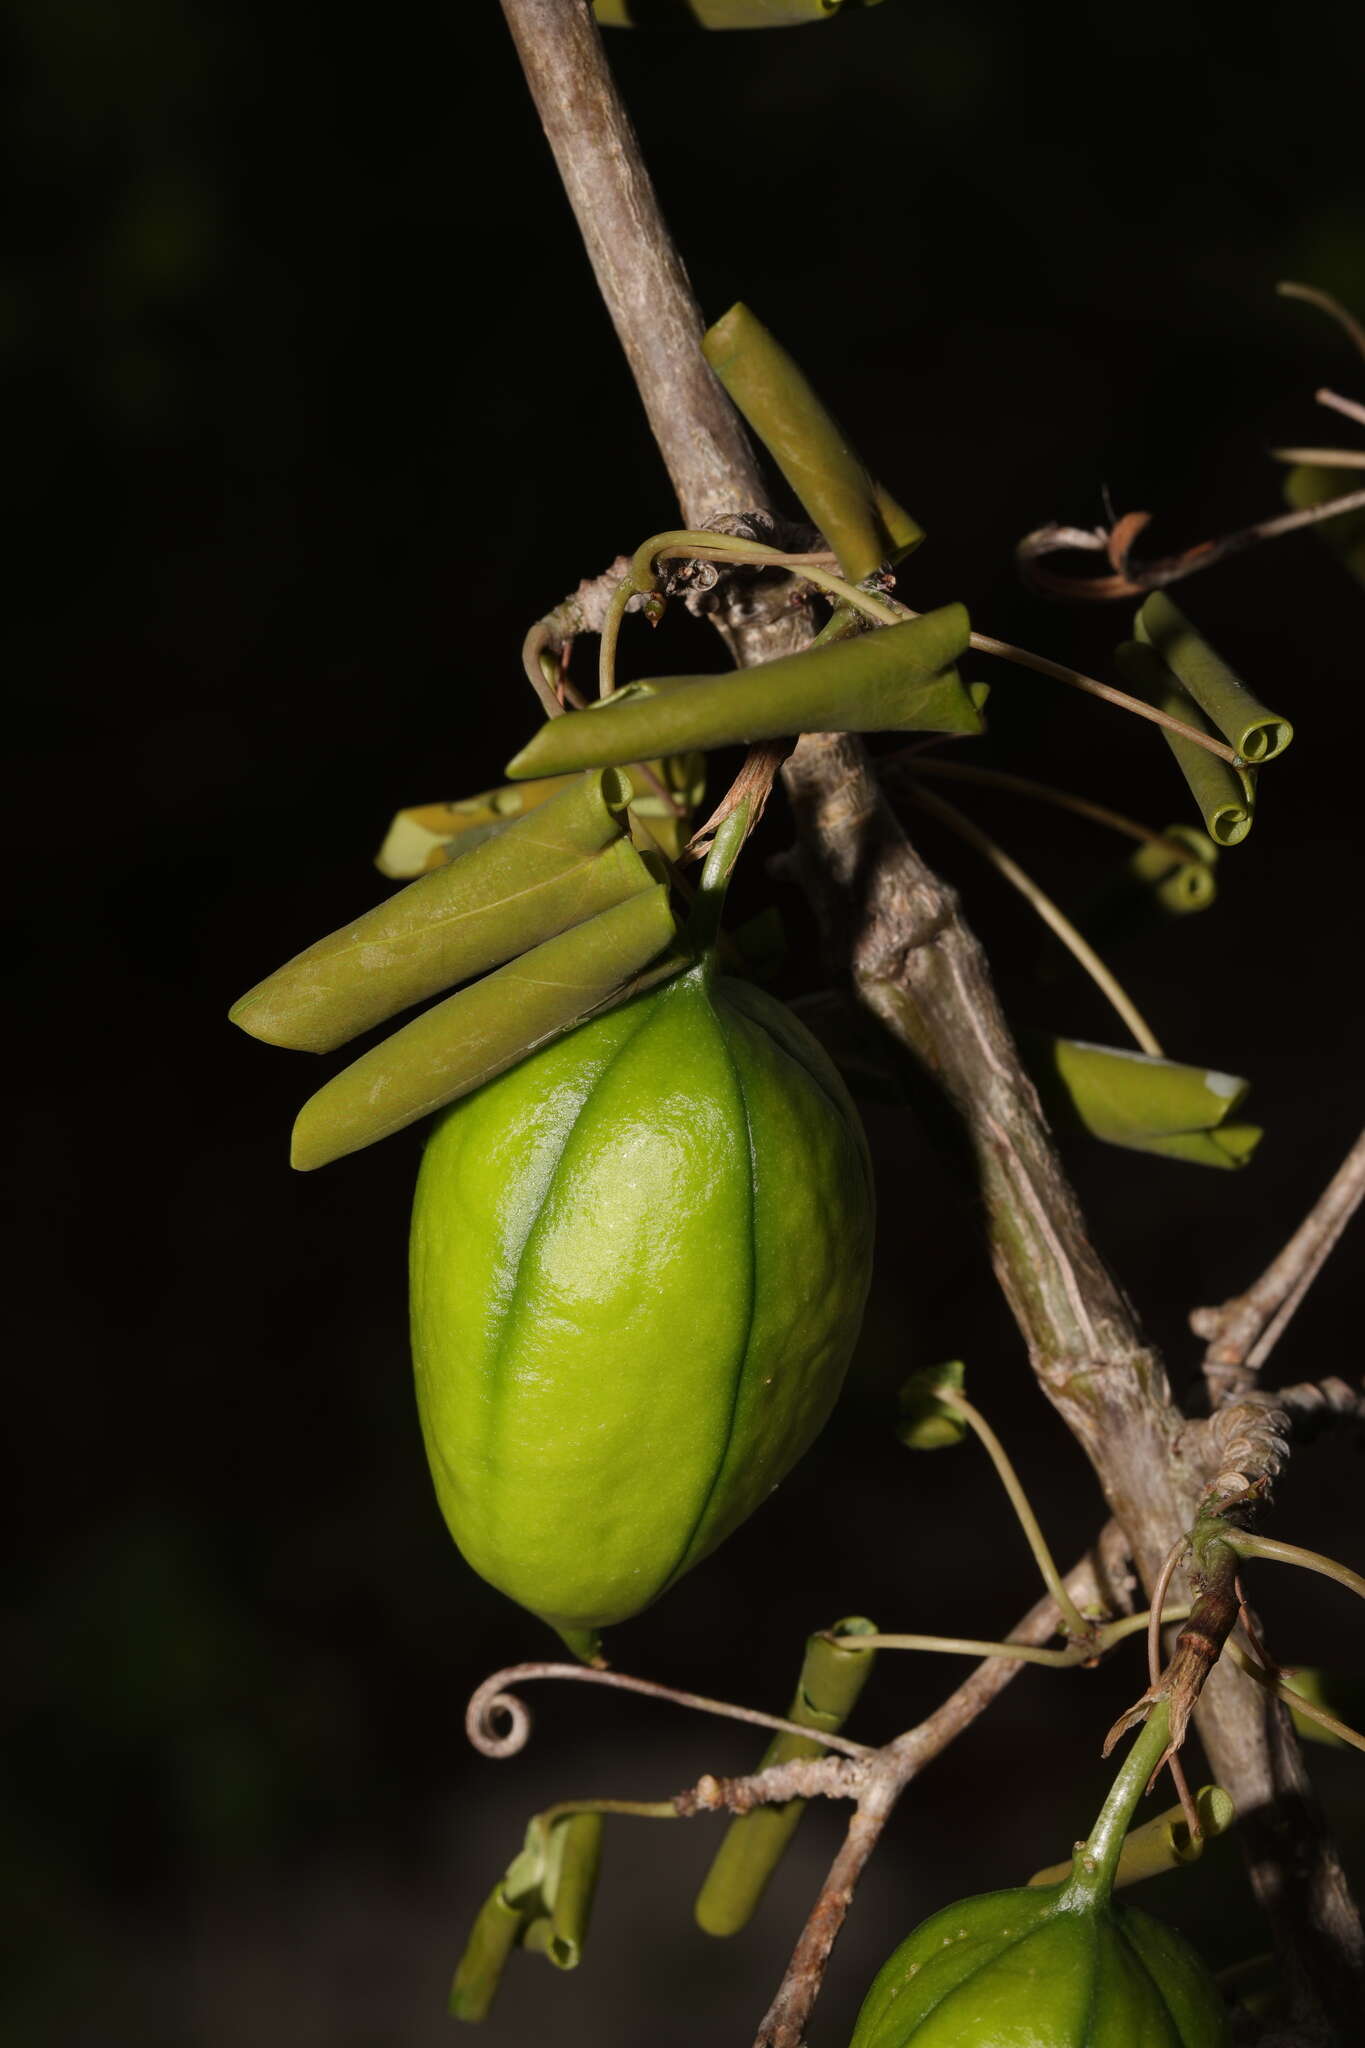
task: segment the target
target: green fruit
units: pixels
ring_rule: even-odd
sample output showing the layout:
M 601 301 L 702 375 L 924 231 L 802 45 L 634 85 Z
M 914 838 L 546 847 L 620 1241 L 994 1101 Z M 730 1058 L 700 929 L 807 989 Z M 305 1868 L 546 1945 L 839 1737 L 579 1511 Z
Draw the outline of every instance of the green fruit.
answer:
M 968 1899 L 932 1916 L 903 1941 L 876 1977 L 863 2007 L 849 2048 L 1223 2048 L 1229 2037 L 1224 2007 L 1214 1981 L 1183 1937 L 1141 1910 L 1082 1897 L 1066 1885 L 1000 1891 Z
M 858 1331 L 870 1274 L 873 1209 L 869 1163 L 856 1112 L 827 1057 L 785 1008 L 748 984 L 716 977 L 710 962 L 574 1031 L 448 1110 L 432 1128 L 419 1178 L 412 1226 L 412 1330 L 420 1416 L 439 1502 L 456 1543 L 476 1572 L 580 1644 L 585 1633 L 637 1614 L 752 1513 L 811 1443 L 835 1401 Z

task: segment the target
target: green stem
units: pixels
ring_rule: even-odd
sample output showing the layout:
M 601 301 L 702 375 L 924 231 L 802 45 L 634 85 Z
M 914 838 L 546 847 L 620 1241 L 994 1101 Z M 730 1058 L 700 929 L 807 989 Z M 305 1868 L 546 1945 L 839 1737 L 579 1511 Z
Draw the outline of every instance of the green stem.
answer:
M 828 619 L 809 644 L 812 649 L 827 646 L 848 637 L 861 629 L 856 612 L 853 607 L 841 602 L 835 606 Z
M 1231 1797 L 1219 1786 L 1203 1786 L 1193 1806 L 1199 1827 L 1192 1829 L 1184 1806 L 1177 1805 L 1126 1833 L 1113 1880 L 1116 1890 L 1200 1859 L 1207 1842 L 1225 1832 L 1237 1816 Z M 1030 1888 L 1057 1884 L 1071 1877 L 1075 1863 L 1071 1859 L 1038 1871 L 1028 1880 Z
M 1069 1594 L 1026 1493 L 1000 1440 L 984 1417 L 966 1397 L 952 1388 L 938 1389 L 938 1398 L 962 1417 L 982 1442 L 1008 1495 L 1046 1585 L 1062 1615 L 1065 1634 L 1089 1644 L 1094 1631 Z
M 1022 796 L 1026 796 L 1108 827 L 1141 843 L 1163 847 L 1185 864 L 1190 860 L 1190 849 L 1160 832 L 1090 800 L 1036 781 L 1001 770 L 963 763 L 921 759 L 915 761 L 915 773 L 939 776 L 1001 789 Z
M 1078 1643 L 1063 1649 L 1051 1649 L 1006 1641 L 990 1641 L 933 1635 L 891 1633 L 874 1635 L 860 1640 L 860 1646 L 870 1650 L 891 1649 L 932 1652 L 979 1657 L 999 1657 L 1057 1668 L 1075 1667 L 1093 1653 L 1087 1645 Z
M 636 552 L 631 569 L 638 588 L 640 576 L 652 576 L 655 559 L 676 554 L 717 561 L 751 562 L 800 567 L 804 580 L 879 624 L 893 625 L 922 615 L 898 601 L 875 595 L 817 565 L 830 557 L 793 555 L 761 544 L 710 534 L 678 532 L 653 537 Z M 1162 726 L 1232 764 L 1239 759 L 1233 748 L 1160 708 L 1073 669 L 990 636 L 972 632 L 971 644 L 976 650 L 1034 670 Z
M 1001 847 L 953 805 L 918 785 L 914 798 L 958 836 L 979 851 L 1024 898 L 1072 954 L 1121 1017 L 1142 1052 L 1153 1058 L 1163 1058 L 1161 1044 L 1120 983 L 1050 896 Z
M 1100 1625 L 1097 1636 L 1097 1643 L 1101 1651 L 1107 1651 L 1121 1641 L 1148 1628 L 1151 1617 L 1147 1611 Z M 1162 1625 L 1168 1622 L 1186 1619 L 1191 1611 L 1189 1605 L 1165 1606 L 1161 1619 Z
M 545 619 L 540 619 L 530 628 L 523 642 L 522 658 L 525 675 L 548 717 L 553 718 L 559 716 L 564 708 L 542 669 L 542 657 L 547 651 L 547 629 Z
M 1122 1764 L 1088 1839 L 1076 1855 L 1073 1875 L 1058 1903 L 1065 1909 L 1088 1909 L 1105 1902 L 1110 1896 L 1129 1823 L 1146 1788 L 1165 1751 L 1169 1737 L 1169 1706 L 1164 1700 L 1155 1705 Z
M 1145 1612 L 1102 1624 L 1084 1623 L 1085 1638 L 1071 1642 L 1064 1648 L 1050 1649 L 1009 1641 L 993 1641 L 899 1632 L 858 1637 L 860 1649 L 898 1649 L 984 1657 L 997 1656 L 1057 1668 L 1072 1668 L 1095 1660 L 1125 1639 L 1146 1629 L 1150 1616 Z M 1188 1617 L 1188 1606 L 1167 1607 L 1164 1620 L 1173 1621 Z
M 640 575 L 652 576 L 654 560 L 671 554 L 716 561 L 751 562 L 800 567 L 804 580 L 877 623 L 890 626 L 922 615 L 897 601 L 879 597 L 817 565 L 829 556 L 812 557 L 785 553 L 760 543 L 735 540 L 713 534 L 678 532 L 653 537 L 636 552 L 631 571 L 638 588 Z M 976 650 L 1034 670 L 1162 726 L 1232 764 L 1239 758 L 1231 747 L 1156 706 L 1057 662 L 989 636 L 973 632 L 970 643 Z
M 595 1799 L 558 1802 L 535 1817 L 547 1832 L 557 1823 L 569 1817 L 584 1814 L 618 1815 L 654 1819 L 675 1819 L 679 1817 L 674 1801 L 644 1802 L 614 1799 Z
M 1269 1538 L 1229 1528 L 1224 1533 L 1224 1539 L 1240 1557 L 1265 1559 L 1295 1565 L 1331 1578 L 1361 1598 L 1365 1598 L 1365 1578 L 1339 1562 L 1316 1552 Z
M 1155 723 L 1232 765 L 1239 759 L 1234 749 L 1179 717 L 1128 693 L 1060 664 L 989 636 L 973 633 L 970 642 L 976 650 L 1031 669 Z
M 619 582 L 612 595 L 601 629 L 599 653 L 599 695 L 604 698 L 613 694 L 615 687 L 615 656 L 622 622 L 631 598 L 639 593 L 637 579 L 633 571 Z
M 677 557 L 734 563 L 753 562 L 762 564 L 806 567 L 813 560 L 820 562 L 836 559 L 826 552 L 814 557 L 786 553 L 758 543 L 714 533 L 676 530 L 653 536 L 635 551 L 630 570 L 614 591 L 603 622 L 599 652 L 599 695 L 604 698 L 614 693 L 616 654 L 621 626 L 632 597 L 647 594 L 656 586 L 656 562 L 662 558 Z M 560 708 L 556 702 L 551 708 L 551 715 Z
M 751 805 L 745 797 L 718 828 L 703 867 L 691 912 L 683 934 L 684 944 L 700 957 L 713 956 L 719 934 L 721 914 L 730 879 L 747 834 Z
M 1330 1713 L 1305 1698 L 1281 1678 L 1266 1670 L 1245 1653 L 1238 1644 L 1230 1640 L 1224 1646 L 1225 1652 L 1239 1669 L 1297 1713 L 1301 1714 L 1333 1733 L 1345 1743 L 1365 1752 L 1365 1737 Z

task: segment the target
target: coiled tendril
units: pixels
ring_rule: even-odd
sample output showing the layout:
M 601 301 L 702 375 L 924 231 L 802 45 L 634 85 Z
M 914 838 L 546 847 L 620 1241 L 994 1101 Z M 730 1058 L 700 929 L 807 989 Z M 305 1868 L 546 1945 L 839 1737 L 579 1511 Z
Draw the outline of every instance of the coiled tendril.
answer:
M 556 1662 L 535 1662 L 506 1667 L 491 1675 L 470 1697 L 464 1725 L 471 1745 L 482 1755 L 499 1759 L 519 1753 L 531 1733 L 532 1715 L 525 1703 L 507 1687 L 532 1680 L 552 1678 L 597 1684 L 636 1693 L 714 1715 L 810 1739 L 811 1729 L 783 1718 L 606 1669 Z M 874 1750 L 841 1736 L 822 1732 L 818 1738 L 822 1746 L 858 1758 L 872 1757 Z M 500 1732 L 496 1722 L 504 1717 L 507 1725 Z

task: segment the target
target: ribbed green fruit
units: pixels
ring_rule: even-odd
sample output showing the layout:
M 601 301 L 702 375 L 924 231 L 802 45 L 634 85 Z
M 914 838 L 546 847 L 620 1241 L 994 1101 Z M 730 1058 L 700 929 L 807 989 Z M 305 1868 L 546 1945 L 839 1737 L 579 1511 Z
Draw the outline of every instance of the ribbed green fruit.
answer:
M 418 1182 L 411 1240 L 412 1333 L 420 1416 L 439 1501 L 455 1541 L 476 1572 L 580 1645 L 584 1633 L 637 1614 L 751 1514 L 813 1440 L 836 1398 L 859 1328 L 870 1272 L 873 1208 L 869 1163 L 857 1114 L 829 1060 L 787 1009 L 747 984 L 715 977 L 708 963 L 572 1032 L 447 1111 L 432 1128 Z
M 859 2017 L 850 2048 L 1223 2048 L 1228 2039 L 1226 2012 L 1213 1980 L 1183 1937 L 1141 1910 L 1107 1903 L 1062 1904 L 1066 1885 L 1001 1891 L 967 1899 L 932 1916 L 901 1943 L 875 1979 Z

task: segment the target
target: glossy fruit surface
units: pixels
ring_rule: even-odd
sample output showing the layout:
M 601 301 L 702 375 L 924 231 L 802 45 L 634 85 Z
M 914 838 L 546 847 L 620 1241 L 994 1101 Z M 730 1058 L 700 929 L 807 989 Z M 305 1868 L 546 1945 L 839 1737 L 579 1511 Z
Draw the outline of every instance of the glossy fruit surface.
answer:
M 1066 1885 L 1001 1891 L 968 1899 L 929 1918 L 901 1943 L 872 1983 L 849 2048 L 1224 2048 L 1228 2038 L 1225 2008 L 1213 1980 L 1183 1937 L 1143 1911 L 1102 1901 L 1063 1904 Z
M 563 1631 L 584 1631 L 635 1615 L 751 1514 L 812 1441 L 834 1402 L 858 1332 L 871 1268 L 872 1200 L 868 1155 L 856 1112 L 827 1057 L 784 1006 L 703 966 L 585 1025 L 457 1104 L 434 1124 L 419 1177 L 411 1237 L 412 1332 L 420 1415 L 440 1506 L 457 1544 L 476 1572 Z

